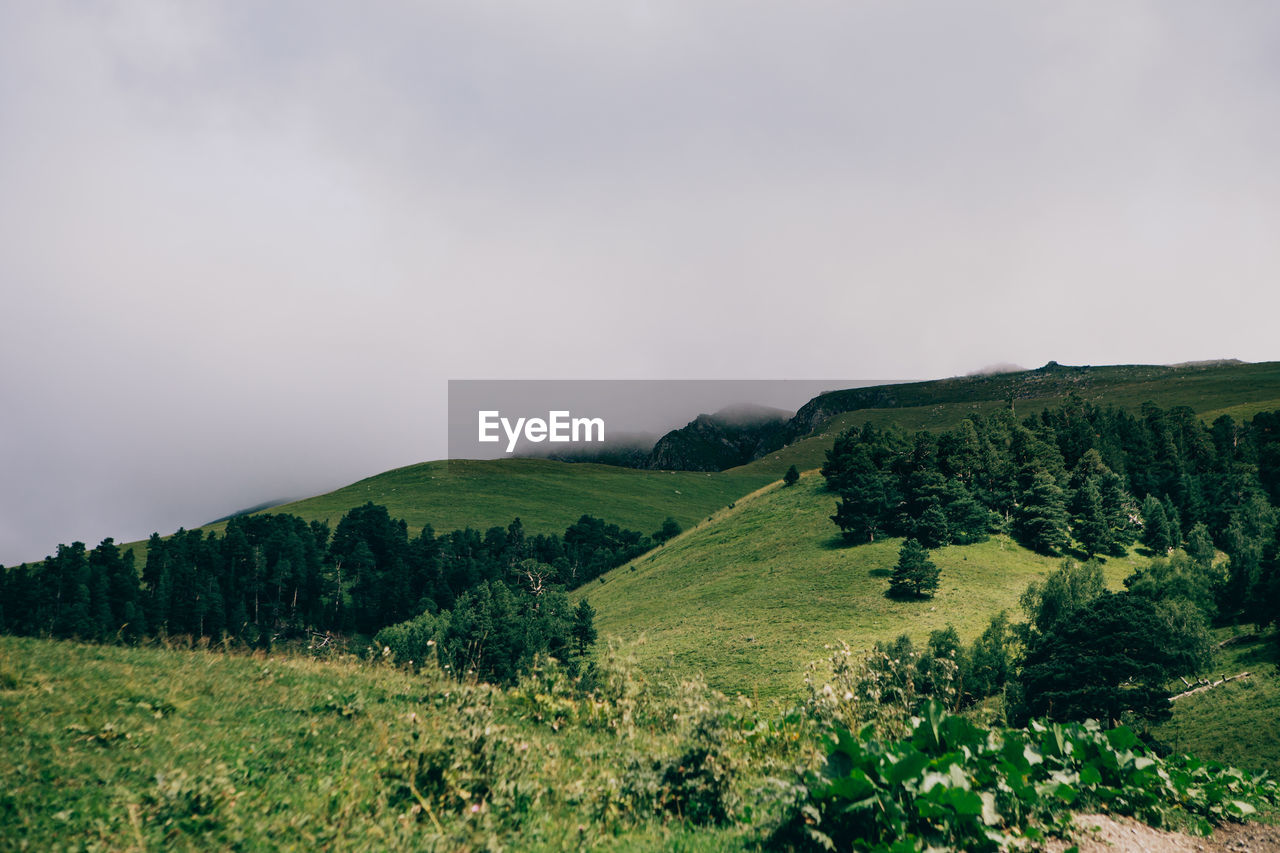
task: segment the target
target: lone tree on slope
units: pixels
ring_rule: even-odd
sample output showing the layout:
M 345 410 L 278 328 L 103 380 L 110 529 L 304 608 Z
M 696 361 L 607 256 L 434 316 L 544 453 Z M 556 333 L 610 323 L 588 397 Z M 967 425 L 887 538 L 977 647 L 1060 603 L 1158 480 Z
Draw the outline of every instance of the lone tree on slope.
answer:
M 940 570 L 929 558 L 929 552 L 915 538 L 908 538 L 901 547 L 898 562 L 891 576 L 889 594 L 895 597 L 931 597 L 939 585 Z

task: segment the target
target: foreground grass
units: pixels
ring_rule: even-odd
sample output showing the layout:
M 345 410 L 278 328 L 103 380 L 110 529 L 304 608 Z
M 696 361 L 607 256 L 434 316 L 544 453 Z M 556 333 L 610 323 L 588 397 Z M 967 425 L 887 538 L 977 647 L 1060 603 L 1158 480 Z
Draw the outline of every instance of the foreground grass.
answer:
M 429 668 L 415 674 L 374 660 L 228 655 L 219 652 L 89 646 L 65 642 L 0 636 L 0 850 L 573 850 L 743 850 L 782 840 L 818 850 L 820 838 L 804 828 L 888 844 L 907 835 L 966 849 L 1001 849 L 1007 837 L 1032 837 L 1069 824 L 1069 810 L 1112 803 L 1119 811 L 1196 827 L 1202 815 L 1248 814 L 1235 798 L 1258 793 L 1242 775 L 1203 774 L 1205 791 L 1223 778 L 1232 790 L 1206 797 L 1190 776 L 1159 776 L 1135 762 L 1132 734 L 1075 733 L 1114 758 L 1097 763 L 1084 740 L 1070 757 L 1054 746 L 1060 731 L 986 731 L 932 707 L 923 714 L 933 722 L 906 725 L 907 740 L 858 745 L 842 734 L 839 748 L 862 763 L 884 811 L 840 800 L 853 794 L 849 785 L 827 786 L 842 765 L 827 763 L 821 777 L 812 775 L 828 748 L 818 738 L 827 716 L 843 719 L 825 689 L 784 717 L 714 693 L 697 679 L 646 683 L 611 650 L 601 655 L 593 688 L 581 693 L 553 666 L 506 690 L 458 683 Z M 977 817 L 977 793 L 1015 783 L 1022 808 L 989 795 L 1002 811 Z M 1042 761 L 1063 764 L 1079 799 L 1039 776 L 1033 787 L 1025 779 Z M 1085 779 L 1081 761 L 1095 766 L 1094 780 Z M 1008 756 L 1027 760 L 1009 772 Z
M 1030 581 L 1041 579 L 1060 564 L 1060 559 L 1034 554 L 1002 536 L 977 545 L 945 547 L 931 553 L 941 572 L 941 585 L 934 599 L 901 602 L 884 596 L 902 540 L 890 539 L 852 547 L 844 545 L 829 517 L 837 503 L 816 472 L 809 472 L 792 488 L 774 484 L 726 509 L 661 548 L 603 576 L 603 580 L 576 591 L 596 608 L 599 631 L 627 639 L 646 638 L 636 652 L 643 666 L 669 665 L 676 670 L 702 672 L 716 689 L 764 697 L 798 695 L 806 665 L 824 645 L 841 639 L 857 650 L 904 633 L 921 642 L 932 631 L 953 624 L 965 642 L 971 642 L 999 609 L 1018 610 L 1018 599 Z M 1134 556 L 1108 560 L 1103 569 L 1110 584 L 1115 588 L 1145 559 Z
M 750 827 L 695 830 L 673 813 L 626 809 L 627 797 L 642 803 L 635 781 L 653 780 L 648 762 L 672 761 L 683 726 L 646 718 L 638 699 L 626 720 L 609 701 L 593 704 L 593 719 L 570 718 L 583 708 L 558 693 L 554 683 L 534 683 L 522 691 L 502 692 L 352 660 L 329 662 L 297 657 L 256 658 L 207 652 L 94 646 L 0 636 L 0 850 L 271 849 L 332 850 L 489 848 L 519 843 L 519 849 L 741 849 Z M 706 697 L 696 689 L 670 706 L 683 710 Z

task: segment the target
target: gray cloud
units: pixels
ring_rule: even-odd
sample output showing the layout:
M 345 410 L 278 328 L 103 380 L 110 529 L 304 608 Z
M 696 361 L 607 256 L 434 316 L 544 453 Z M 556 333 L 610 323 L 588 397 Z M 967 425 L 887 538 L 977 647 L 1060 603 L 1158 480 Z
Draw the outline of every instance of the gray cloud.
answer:
M 60 541 L 166 532 L 266 498 L 319 491 L 388 467 L 444 455 L 447 378 L 934 377 L 994 364 L 1166 362 L 1218 357 L 1273 359 L 1280 176 L 1272 166 L 1280 141 L 1280 13 L 1266 4 L 1127 3 L 1101 8 L 1042 3 L 382 3 L 323 7 L 303 3 L 47 3 L 0 7 L 0 545 L 0 561 L 39 558 Z

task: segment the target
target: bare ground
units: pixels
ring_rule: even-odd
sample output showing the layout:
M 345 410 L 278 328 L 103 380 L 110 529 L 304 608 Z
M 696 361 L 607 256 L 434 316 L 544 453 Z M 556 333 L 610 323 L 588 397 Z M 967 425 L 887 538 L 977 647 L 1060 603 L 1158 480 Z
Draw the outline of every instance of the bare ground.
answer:
M 1050 853 L 1061 853 L 1074 843 L 1079 846 L 1080 853 L 1274 853 L 1280 853 L 1280 827 L 1258 823 L 1226 824 L 1219 827 L 1207 838 L 1160 830 L 1129 818 L 1093 814 L 1076 816 L 1075 821 L 1081 828 L 1073 842 L 1056 841 L 1049 846 Z

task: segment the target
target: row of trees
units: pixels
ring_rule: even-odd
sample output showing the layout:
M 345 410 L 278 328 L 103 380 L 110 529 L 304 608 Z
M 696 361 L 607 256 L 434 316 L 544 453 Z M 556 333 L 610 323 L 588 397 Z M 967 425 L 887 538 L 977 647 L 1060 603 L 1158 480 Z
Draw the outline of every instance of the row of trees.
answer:
M 157 634 L 218 638 L 228 634 L 250 643 L 268 644 L 273 637 L 302 635 L 308 631 L 370 634 L 423 613 L 437 614 L 473 604 L 477 595 L 526 594 L 536 601 L 555 590 L 571 589 L 652 548 L 655 541 L 679 531 L 673 521 L 649 537 L 585 515 L 559 535 L 528 534 L 519 520 L 482 532 L 469 528 L 437 535 L 429 525 L 412 538 L 404 521 L 391 518 L 385 507 L 370 503 L 347 512 L 335 529 L 283 513 L 231 518 L 222 534 L 183 530 L 166 539 L 152 535 L 142 567 L 136 565 L 132 550 L 124 552 L 109 538 L 90 551 L 81 542 L 59 546 L 55 555 L 39 563 L 0 571 L 0 632 L 126 642 Z
M 968 418 L 951 431 L 907 435 L 896 429 L 878 429 L 870 424 L 839 436 L 822 469 L 828 488 L 840 497 L 833 520 L 848 543 L 869 542 L 882 535 L 913 537 L 925 548 L 979 541 L 995 530 L 1008 532 L 1025 545 L 1043 553 L 1074 553 L 1082 558 L 1121 554 L 1139 541 L 1160 556 L 1182 547 L 1198 561 L 1220 549 L 1229 556 L 1227 575 L 1216 588 L 1219 608 L 1264 623 L 1280 618 L 1276 500 L 1280 500 L 1280 412 L 1263 413 L 1242 424 L 1225 415 L 1206 426 L 1188 407 L 1164 410 L 1148 402 L 1138 414 L 1086 404 L 1073 397 L 1065 406 L 1019 421 L 1010 412 Z
M 1124 592 L 1108 592 L 1099 563 L 1067 560 L 1043 582 L 1031 585 L 1021 599 L 1024 619 L 1014 622 L 1005 611 L 993 616 L 983 633 L 970 646 L 963 645 L 953 627 L 933 632 L 924 648 L 917 650 L 907 636 L 879 646 L 868 661 L 881 688 L 890 684 L 910 705 L 935 697 L 957 710 L 999 695 L 1011 723 L 1022 726 L 1030 718 L 1045 717 L 1056 720 L 1155 721 L 1170 715 L 1168 680 L 1201 671 L 1209 664 L 1212 646 L 1208 626 L 1217 606 L 1210 591 L 1218 575 L 1214 566 L 1179 553 L 1168 559 L 1160 558 L 1127 579 Z

